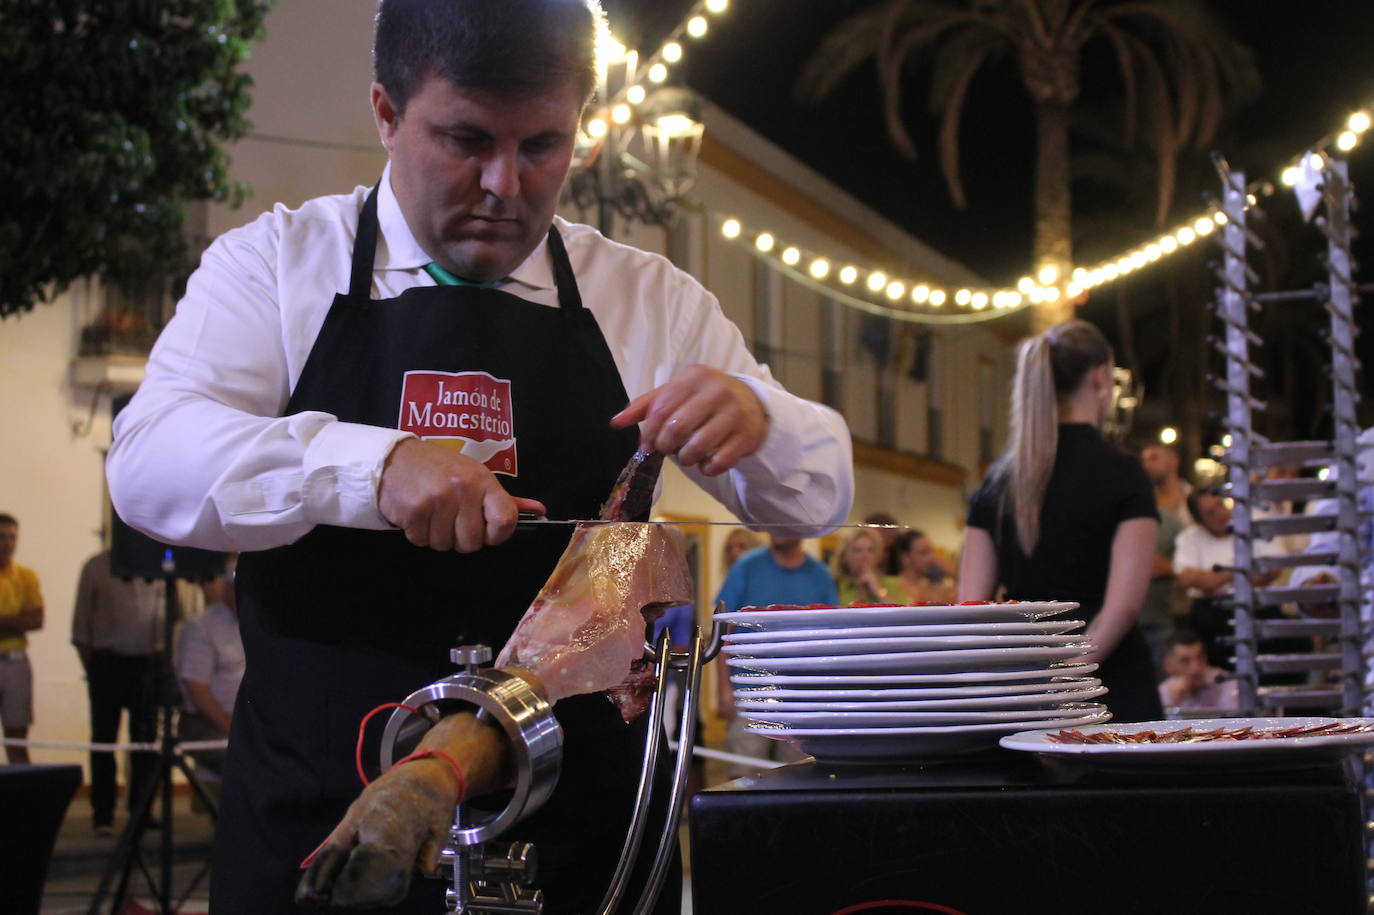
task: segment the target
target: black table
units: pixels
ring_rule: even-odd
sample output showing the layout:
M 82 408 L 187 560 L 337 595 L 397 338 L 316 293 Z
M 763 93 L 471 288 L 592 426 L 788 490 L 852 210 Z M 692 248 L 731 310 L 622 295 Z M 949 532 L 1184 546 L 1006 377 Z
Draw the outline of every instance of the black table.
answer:
M 1326 760 L 1295 767 L 1178 769 L 1116 768 L 1000 751 L 933 764 L 885 767 L 796 764 L 706 790 L 692 798 L 690 821 L 693 910 L 710 915 L 820 915 L 936 912 L 984 915 L 1035 913 L 1306 913 L 1336 915 L 1366 911 L 1362 793 L 1348 762 Z M 865 906 L 887 899 L 904 905 Z
M 17 914 L 39 912 L 47 868 L 58 832 L 68 805 L 82 782 L 82 771 L 80 765 L 0 765 L 0 854 L 0 911 Z

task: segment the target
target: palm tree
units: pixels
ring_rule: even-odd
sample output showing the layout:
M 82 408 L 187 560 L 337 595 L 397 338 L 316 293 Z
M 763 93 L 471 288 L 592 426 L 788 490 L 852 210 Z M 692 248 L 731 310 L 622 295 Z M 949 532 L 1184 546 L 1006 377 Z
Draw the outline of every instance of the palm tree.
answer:
M 1015 61 L 1020 84 L 1033 105 L 1036 127 L 1033 264 L 1064 278 L 1072 266 L 1070 172 L 1070 112 L 1079 97 L 1084 49 L 1094 41 L 1108 45 L 1122 79 L 1125 143 L 1132 144 L 1139 131 L 1156 156 L 1156 222 L 1162 226 L 1172 205 L 1177 155 L 1186 147 L 1205 148 L 1217 129 L 1228 96 L 1244 96 L 1259 87 L 1251 51 L 1230 37 L 1202 0 L 881 0 L 844 21 L 825 38 L 799 77 L 798 95 L 816 102 L 870 57 L 876 61 L 887 130 L 898 150 L 913 158 L 917 152 L 903 120 L 903 83 L 909 69 L 925 64 L 931 73 L 929 107 L 939 118 L 939 163 L 954 205 L 967 206 L 959 168 L 958 130 L 972 78 L 991 63 L 1007 56 Z M 1044 327 L 1071 316 L 1072 306 L 1064 298 L 1037 311 L 1036 325 Z

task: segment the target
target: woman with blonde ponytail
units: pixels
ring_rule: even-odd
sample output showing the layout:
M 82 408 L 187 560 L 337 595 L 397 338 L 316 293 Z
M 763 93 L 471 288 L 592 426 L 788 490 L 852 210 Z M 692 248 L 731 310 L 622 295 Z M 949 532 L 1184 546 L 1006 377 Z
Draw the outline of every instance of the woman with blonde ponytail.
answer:
M 1104 700 L 1118 721 L 1135 721 L 1162 718 L 1151 655 L 1135 621 L 1149 581 L 1159 520 L 1151 487 L 1139 460 L 1104 441 L 1099 431 L 1114 405 L 1113 353 L 1102 333 L 1090 323 L 1075 320 L 1056 326 L 1021 343 L 1011 399 L 1009 436 L 1006 449 L 971 499 L 963 546 L 959 586 L 959 600 L 989 600 L 1002 588 L 1007 599 L 1077 600 L 1094 647 L 1088 659 L 1101 664 L 1098 674 L 1111 691 Z

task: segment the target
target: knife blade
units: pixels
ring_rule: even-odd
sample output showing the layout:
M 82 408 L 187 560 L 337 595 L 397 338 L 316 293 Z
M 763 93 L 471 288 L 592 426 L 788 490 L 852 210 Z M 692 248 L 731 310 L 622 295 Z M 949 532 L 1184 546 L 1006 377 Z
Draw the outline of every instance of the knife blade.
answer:
M 524 529 L 532 530 L 542 526 L 559 525 L 576 525 L 633 524 L 646 525 L 744 527 L 757 530 L 789 530 L 800 529 L 811 530 L 815 528 L 814 524 L 799 522 L 746 523 L 737 521 L 612 521 L 597 519 L 551 519 L 521 513 L 517 525 L 517 530 Z M 849 523 L 836 525 L 836 529 L 862 529 L 904 531 L 909 530 L 909 526 L 893 524 L 878 524 Z

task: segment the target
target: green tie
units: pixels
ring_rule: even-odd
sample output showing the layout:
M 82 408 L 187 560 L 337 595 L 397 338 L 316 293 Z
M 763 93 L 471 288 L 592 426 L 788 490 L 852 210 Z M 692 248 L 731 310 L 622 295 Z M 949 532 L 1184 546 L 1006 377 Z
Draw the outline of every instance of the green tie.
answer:
M 481 288 L 490 287 L 491 283 L 477 283 L 458 277 L 436 263 L 427 263 L 424 268 L 439 285 L 454 286 L 469 286 Z

